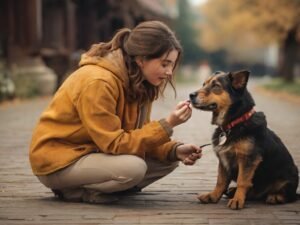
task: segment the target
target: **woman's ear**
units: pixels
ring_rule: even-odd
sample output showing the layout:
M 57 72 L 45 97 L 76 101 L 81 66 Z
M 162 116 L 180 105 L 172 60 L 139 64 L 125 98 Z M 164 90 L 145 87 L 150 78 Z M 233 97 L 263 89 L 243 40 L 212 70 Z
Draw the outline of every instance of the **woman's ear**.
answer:
M 136 62 L 138 66 L 142 68 L 143 66 L 143 57 L 142 56 L 138 56 L 135 58 L 135 62 Z

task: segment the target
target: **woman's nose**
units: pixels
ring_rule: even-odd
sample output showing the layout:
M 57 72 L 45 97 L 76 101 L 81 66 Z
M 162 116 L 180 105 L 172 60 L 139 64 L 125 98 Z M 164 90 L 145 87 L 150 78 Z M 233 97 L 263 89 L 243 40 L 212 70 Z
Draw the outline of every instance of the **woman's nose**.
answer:
M 167 76 L 172 76 L 173 71 L 171 70 L 173 69 L 167 69 L 165 73 Z

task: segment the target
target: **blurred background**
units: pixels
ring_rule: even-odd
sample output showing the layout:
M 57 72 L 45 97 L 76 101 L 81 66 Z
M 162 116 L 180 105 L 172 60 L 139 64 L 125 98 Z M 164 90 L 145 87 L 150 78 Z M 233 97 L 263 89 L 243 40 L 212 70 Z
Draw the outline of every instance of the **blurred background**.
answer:
M 266 86 L 278 90 L 286 90 L 300 96 L 300 0 L 237 0 L 233 1 L 221 0 L 0 0 L 0 101 L 37 96 L 53 94 L 67 76 L 76 69 L 81 54 L 90 48 L 93 43 L 108 41 L 119 28 L 126 27 L 132 28 L 140 22 L 148 20 L 161 20 L 168 24 L 176 33 L 184 49 L 184 56 L 177 75 L 178 82 L 200 82 L 215 70 L 229 71 L 243 69 L 247 69 L 257 77 L 268 77 Z

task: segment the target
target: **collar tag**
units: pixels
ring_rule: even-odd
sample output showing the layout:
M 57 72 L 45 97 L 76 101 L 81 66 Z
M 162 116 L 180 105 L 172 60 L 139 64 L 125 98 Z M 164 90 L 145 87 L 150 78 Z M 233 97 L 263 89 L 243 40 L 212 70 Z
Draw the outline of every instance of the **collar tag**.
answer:
M 222 131 L 224 132 L 221 132 L 219 136 L 218 141 L 219 142 L 218 145 L 224 145 L 226 143 L 227 139 L 226 132 Z

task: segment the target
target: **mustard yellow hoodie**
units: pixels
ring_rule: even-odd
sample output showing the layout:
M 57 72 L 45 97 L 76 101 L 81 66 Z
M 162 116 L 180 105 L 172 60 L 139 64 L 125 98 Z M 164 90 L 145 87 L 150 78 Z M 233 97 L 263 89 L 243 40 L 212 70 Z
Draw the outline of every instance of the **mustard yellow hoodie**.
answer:
M 121 52 L 118 50 L 103 58 L 93 58 L 83 55 L 80 64 L 80 68 L 70 75 L 55 94 L 49 105 L 43 113 L 33 133 L 29 154 L 31 166 L 35 175 L 46 175 L 54 172 L 69 165 L 84 155 L 93 152 L 102 152 L 110 154 L 130 154 L 145 158 L 146 154 L 163 161 L 168 159 L 169 153 L 177 142 L 169 140 L 171 133 L 167 125 L 160 121 L 150 121 L 151 102 L 146 107 L 147 114 L 142 127 L 138 127 L 140 108 L 137 103 L 128 103 L 126 99 L 125 92 L 128 85 L 128 80 L 127 71 L 124 65 Z

